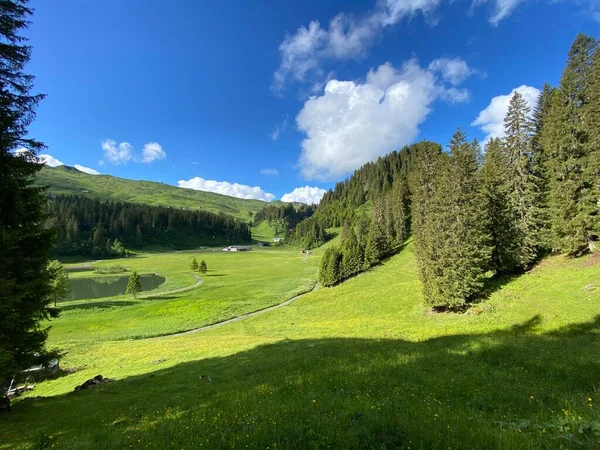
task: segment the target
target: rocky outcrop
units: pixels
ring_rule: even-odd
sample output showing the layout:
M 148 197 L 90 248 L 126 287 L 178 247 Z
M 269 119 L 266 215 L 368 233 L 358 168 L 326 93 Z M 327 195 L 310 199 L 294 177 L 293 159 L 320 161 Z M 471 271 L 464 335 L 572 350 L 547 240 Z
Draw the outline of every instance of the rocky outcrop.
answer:
M 101 384 L 109 383 L 114 381 L 115 380 L 109 378 L 105 378 L 100 374 L 93 378 L 89 379 L 82 384 L 75 387 L 74 390 L 77 391 L 91 388 Z

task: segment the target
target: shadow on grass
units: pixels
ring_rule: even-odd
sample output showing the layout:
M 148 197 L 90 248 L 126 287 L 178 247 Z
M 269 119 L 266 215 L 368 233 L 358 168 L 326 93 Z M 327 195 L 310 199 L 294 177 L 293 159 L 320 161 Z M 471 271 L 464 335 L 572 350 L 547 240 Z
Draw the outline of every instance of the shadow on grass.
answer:
M 96 309 L 108 309 L 126 306 L 130 306 L 138 303 L 139 302 L 127 301 L 102 301 L 98 302 L 81 303 L 72 305 L 61 306 L 61 307 L 59 303 L 59 309 L 62 311 L 83 310 Z
M 536 316 L 509 329 L 490 333 L 445 336 L 424 341 L 349 339 L 285 340 L 228 356 L 185 363 L 117 381 L 92 390 L 45 398 L 29 398 L 15 404 L 12 414 L 0 418 L 0 441 L 6 446 L 26 445 L 36 448 L 53 445 L 63 448 L 246 448 L 290 448 L 297 449 L 342 448 L 352 449 L 439 448 L 505 449 L 518 448 L 597 448 L 600 437 L 599 383 L 600 363 L 600 318 L 542 334 L 536 330 L 542 318 Z M 73 386 L 84 381 L 81 375 L 72 375 Z

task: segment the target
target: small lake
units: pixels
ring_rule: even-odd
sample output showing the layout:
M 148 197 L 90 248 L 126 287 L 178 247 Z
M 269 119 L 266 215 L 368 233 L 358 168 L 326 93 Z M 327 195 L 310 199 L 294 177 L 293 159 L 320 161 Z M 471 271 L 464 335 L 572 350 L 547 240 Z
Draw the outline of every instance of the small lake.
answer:
M 61 300 L 64 302 L 69 301 L 110 297 L 125 294 L 129 276 L 124 276 L 99 277 L 95 278 L 79 278 L 69 279 L 70 292 Z M 158 275 L 141 275 L 140 278 L 142 289 L 142 293 L 156 289 L 165 282 L 166 278 Z

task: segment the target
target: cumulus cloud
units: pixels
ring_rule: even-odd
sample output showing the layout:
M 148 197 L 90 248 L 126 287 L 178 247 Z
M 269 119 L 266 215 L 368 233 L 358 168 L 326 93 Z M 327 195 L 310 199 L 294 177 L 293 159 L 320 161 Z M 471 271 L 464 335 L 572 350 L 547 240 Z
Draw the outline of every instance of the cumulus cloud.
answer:
M 76 163 L 73 167 L 82 172 L 92 175 L 100 175 L 100 172 L 91 168 L 77 164 Z
M 323 189 L 316 187 L 305 186 L 301 187 L 295 188 L 292 192 L 284 194 L 281 199 L 284 202 L 293 202 L 309 204 L 318 204 L 324 195 L 327 191 Z
M 160 144 L 156 142 L 149 142 L 144 145 L 142 152 L 141 162 L 145 163 L 149 163 L 156 160 L 161 160 L 166 158 L 166 154 Z
M 436 10 L 441 0 L 381 0 L 376 3 L 374 8 L 370 13 L 360 17 L 342 13 L 333 17 L 327 26 L 323 27 L 318 21 L 311 21 L 308 26 L 302 26 L 293 34 L 288 34 L 279 46 L 280 60 L 280 65 L 273 75 L 272 89 L 276 92 L 281 92 L 288 81 L 310 81 L 311 76 L 322 78 L 324 74 L 322 67 L 322 62 L 328 59 L 341 61 L 351 59 L 360 59 L 364 57 L 375 38 L 384 28 L 397 24 L 404 18 L 420 14 L 426 17 Z
M 471 124 L 471 126 L 476 126 L 486 133 L 485 144 L 490 138 L 497 137 L 504 138 L 504 118 L 507 112 L 510 99 L 516 91 L 523 95 L 528 104 L 532 113 L 535 107 L 540 91 L 534 87 L 523 85 L 514 89 L 508 94 L 494 97 L 486 108 L 480 112 L 476 119 Z
M 469 91 L 445 86 L 442 77 L 435 75 L 440 71 L 421 68 L 416 59 L 411 59 L 398 69 L 387 63 L 369 71 L 364 82 L 332 80 L 328 82 L 322 95 L 309 98 L 296 118 L 298 129 L 307 135 L 301 144 L 302 149 L 299 166 L 305 178 L 325 180 L 335 179 L 388 152 L 411 142 L 418 134 L 420 125 L 431 111 L 431 105 L 436 98 L 454 102 L 468 101 Z
M 465 61 L 459 58 L 437 58 L 432 61 L 429 66 L 430 70 L 440 73 L 443 79 L 453 85 L 459 85 L 475 72 L 469 67 Z
M 260 173 L 263 175 L 274 175 L 274 176 L 278 175 L 278 170 L 276 169 L 268 168 L 264 168 L 266 169 L 261 169 Z
M 102 149 L 104 153 L 104 157 L 110 162 L 117 165 L 121 164 L 125 164 L 134 158 L 134 151 L 133 147 L 130 143 L 126 142 L 122 142 L 117 145 L 117 142 L 111 139 L 105 139 L 101 144 Z
M 277 141 L 282 133 L 286 130 L 288 122 L 288 116 L 286 115 L 283 119 L 282 123 L 275 126 L 274 130 L 273 131 L 270 136 L 273 141 Z
M 253 187 L 246 185 L 224 181 L 209 180 L 199 177 L 195 177 L 188 180 L 178 180 L 178 186 L 180 187 L 217 193 L 234 197 L 246 199 L 256 199 L 269 202 L 275 198 L 275 195 L 264 191 L 258 186 Z

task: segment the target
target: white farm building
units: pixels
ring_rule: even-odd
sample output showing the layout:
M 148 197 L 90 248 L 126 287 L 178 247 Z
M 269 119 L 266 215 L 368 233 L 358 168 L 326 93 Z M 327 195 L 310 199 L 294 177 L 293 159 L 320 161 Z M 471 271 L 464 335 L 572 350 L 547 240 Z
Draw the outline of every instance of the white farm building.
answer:
M 225 248 L 223 248 L 223 251 L 230 252 L 245 251 L 249 251 L 251 250 L 251 246 L 246 246 L 236 245 L 234 246 L 229 246 Z

